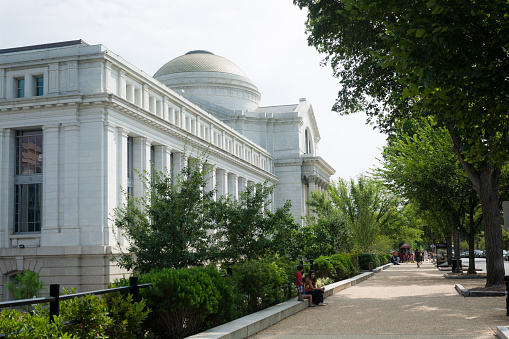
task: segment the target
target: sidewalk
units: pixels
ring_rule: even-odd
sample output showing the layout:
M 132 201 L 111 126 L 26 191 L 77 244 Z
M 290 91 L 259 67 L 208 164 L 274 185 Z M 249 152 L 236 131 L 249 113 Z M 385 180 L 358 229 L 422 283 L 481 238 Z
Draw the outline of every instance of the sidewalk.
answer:
M 443 272 L 438 271 L 433 264 L 426 262 L 418 269 L 415 264 L 404 264 L 394 266 L 357 285 L 342 291 L 326 299 L 328 306 L 309 308 L 285 319 L 251 337 L 255 339 L 279 338 L 306 339 L 310 337 L 319 338 L 424 338 L 494 338 L 498 326 L 509 325 L 509 320 L 505 308 L 505 297 L 487 297 L 465 298 L 456 292 L 454 285 L 458 283 L 464 284 L 479 283 L 479 281 L 447 279 L 443 278 Z

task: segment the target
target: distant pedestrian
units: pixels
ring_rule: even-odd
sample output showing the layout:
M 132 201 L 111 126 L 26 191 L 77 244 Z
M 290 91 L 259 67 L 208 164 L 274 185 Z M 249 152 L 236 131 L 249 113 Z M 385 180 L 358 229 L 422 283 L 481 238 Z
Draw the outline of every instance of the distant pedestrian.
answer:
M 399 259 L 397 255 L 397 252 L 393 252 L 393 254 L 391 258 L 391 263 L 395 265 L 399 265 L 398 261 Z
M 419 268 L 421 263 L 421 252 L 419 252 L 418 249 L 415 253 L 415 259 L 417 266 L 417 268 Z
M 429 256 L 427 251 L 425 251 L 424 254 L 424 261 L 428 261 L 428 256 Z

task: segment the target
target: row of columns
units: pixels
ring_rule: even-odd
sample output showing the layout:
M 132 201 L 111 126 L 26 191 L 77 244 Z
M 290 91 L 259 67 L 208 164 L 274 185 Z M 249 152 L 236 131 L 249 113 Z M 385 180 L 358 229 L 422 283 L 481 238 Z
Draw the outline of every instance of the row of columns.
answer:
M 191 159 L 182 152 L 174 150 L 167 146 L 159 145 L 155 145 L 153 151 L 151 150 L 152 142 L 150 139 L 143 137 L 135 137 L 133 140 L 133 155 L 134 159 L 133 166 L 137 171 L 150 173 L 151 167 L 151 152 L 154 152 L 154 166 L 157 171 L 164 171 L 170 169 L 172 178 L 176 178 L 180 173 L 182 169 Z M 255 184 L 255 182 L 226 169 L 218 168 L 212 164 L 208 163 L 200 164 L 205 171 L 206 190 L 210 191 L 217 187 L 217 195 L 225 195 L 229 194 L 237 199 L 240 192 L 244 191 L 247 187 Z M 127 178 L 127 173 L 122 173 L 123 169 L 127 168 L 127 156 L 120 159 L 119 170 L 121 179 L 119 183 L 121 187 L 127 187 L 127 181 L 123 178 Z M 144 191 L 143 184 L 135 174 L 134 196 L 140 196 Z M 123 128 L 120 133 L 123 139 L 121 143 L 127 145 L 128 132 Z M 120 202 L 122 202 L 123 196 L 119 196 Z M 124 149 L 123 154 L 127 154 L 127 149 Z

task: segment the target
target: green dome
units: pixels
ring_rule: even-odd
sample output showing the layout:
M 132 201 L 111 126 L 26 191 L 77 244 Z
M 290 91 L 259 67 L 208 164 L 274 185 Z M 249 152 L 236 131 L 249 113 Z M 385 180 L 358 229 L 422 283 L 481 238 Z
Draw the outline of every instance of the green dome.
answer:
M 187 72 L 217 72 L 233 74 L 248 78 L 246 74 L 236 65 L 232 62 L 222 57 L 216 55 L 208 51 L 202 50 L 195 50 L 187 53 L 168 62 L 164 65 L 155 73 L 154 78 L 160 77 L 164 75 Z

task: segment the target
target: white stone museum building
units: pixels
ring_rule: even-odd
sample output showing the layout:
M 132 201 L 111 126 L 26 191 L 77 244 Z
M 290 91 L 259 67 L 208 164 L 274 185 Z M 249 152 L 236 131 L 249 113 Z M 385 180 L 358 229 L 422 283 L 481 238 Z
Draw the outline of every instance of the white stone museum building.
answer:
M 213 167 L 207 179 L 210 189 L 216 187 L 217 193 L 235 196 L 249 185 L 266 181 L 276 184 L 272 208 L 282 206 L 287 199 L 292 201 L 292 214 L 300 225 L 302 216 L 309 213 L 305 203 L 310 190 L 325 190 L 335 170 L 316 153 L 320 136 L 311 104 L 305 99 L 289 105 L 259 107 L 261 96 L 257 88 L 240 68 L 231 61 L 207 51 L 196 50 L 175 58 L 161 67 L 154 76 L 148 75 L 102 45 L 89 45 L 81 40 L 0 50 L 0 300 L 10 299 L 5 284 L 23 269 L 37 272 L 45 285 L 56 283 L 82 291 L 104 288 L 110 281 L 124 274 L 110 259 L 118 249 L 116 233 L 111 219 L 114 209 L 125 202 L 124 189 L 134 196 L 143 194 L 143 185 L 135 171 L 150 171 L 152 166 L 161 171 L 171 170 L 171 175 L 177 175 L 182 165 L 197 152 L 209 149 L 204 167 Z

